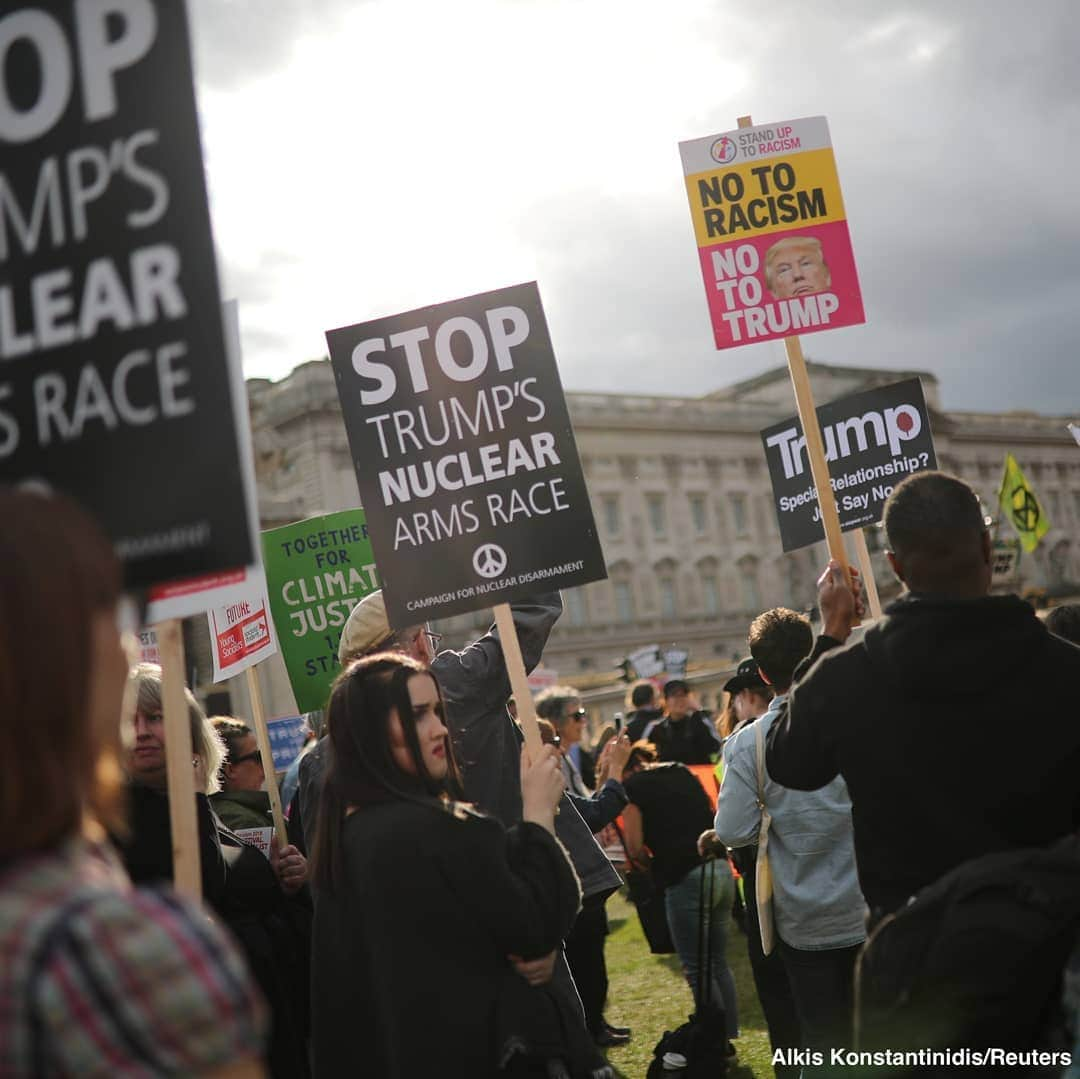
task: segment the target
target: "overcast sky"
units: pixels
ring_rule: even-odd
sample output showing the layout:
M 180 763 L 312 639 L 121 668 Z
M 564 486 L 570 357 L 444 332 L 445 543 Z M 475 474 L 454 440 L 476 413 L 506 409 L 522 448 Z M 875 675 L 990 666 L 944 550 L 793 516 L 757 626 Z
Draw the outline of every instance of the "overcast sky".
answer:
M 905 3 L 862 0 L 642 3 L 624 0 L 191 0 L 198 86 L 215 234 L 223 264 L 225 293 L 240 300 L 246 374 L 277 378 L 305 360 L 326 355 L 323 330 L 532 279 L 538 282 L 567 389 L 699 394 L 784 363 L 783 346 L 770 342 L 717 353 L 713 345 L 677 147 L 678 141 L 730 130 L 744 113 L 763 123 L 821 114 L 828 117 L 867 313 L 867 324 L 803 337 L 809 358 L 840 364 L 927 369 L 939 375 L 945 408 L 1080 413 L 1080 64 L 1080 23 L 1073 0 Z

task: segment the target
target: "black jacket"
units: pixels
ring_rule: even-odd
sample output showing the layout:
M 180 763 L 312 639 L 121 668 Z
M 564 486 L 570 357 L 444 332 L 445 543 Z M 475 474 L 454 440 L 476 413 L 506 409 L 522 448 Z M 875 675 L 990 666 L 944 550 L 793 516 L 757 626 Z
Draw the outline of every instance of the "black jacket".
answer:
M 657 748 L 659 761 L 687 764 L 709 764 L 721 749 L 721 743 L 710 715 L 704 711 L 697 711 L 676 722 L 669 717 L 664 719 L 653 728 L 648 738 Z
M 563 850 L 543 828 L 524 823 L 506 832 L 498 822 L 461 807 L 454 810 L 393 800 L 355 812 L 344 822 L 342 836 L 344 880 L 331 891 L 317 888 L 312 963 L 313 1060 L 315 1076 L 371 1075 L 386 1079 L 417 1079 L 422 1076 L 468 1079 L 492 1076 L 504 1045 L 497 1044 L 518 1025 L 501 1010 L 509 988 L 521 997 L 520 978 L 506 961 L 509 954 L 534 959 L 555 949 L 578 913 L 580 889 Z M 532 990 L 538 1011 L 549 988 Z M 520 1015 L 524 1025 L 532 1008 Z
M 243 950 L 247 963 L 271 1010 L 271 1036 L 267 1055 L 272 1079 L 303 1079 L 308 1075 L 307 1042 L 309 1027 L 309 961 L 311 910 L 307 888 L 292 898 L 284 895 L 265 855 L 242 841 L 219 821 L 205 795 L 196 794 L 203 899 L 217 912 Z M 173 880 L 171 829 L 167 796 L 133 783 L 129 786 L 130 834 L 117 843 L 129 875 L 137 885 L 154 885 Z
M 655 707 L 643 707 L 630 712 L 626 718 L 625 730 L 632 743 L 646 736 L 649 725 L 660 721 L 663 717 L 662 709 Z
M 1080 649 L 1048 633 L 1029 605 L 1013 596 L 952 600 L 906 596 L 889 607 L 886 617 L 860 639 L 821 657 L 794 685 L 786 713 L 771 728 L 766 767 L 774 781 L 795 789 L 816 790 L 841 773 L 851 794 L 858 871 L 863 892 L 874 913 L 889 911 L 963 861 L 993 851 L 1046 844 L 1080 827 L 1080 725 L 1073 702 L 1080 684 Z M 838 644 L 822 637 L 816 653 Z

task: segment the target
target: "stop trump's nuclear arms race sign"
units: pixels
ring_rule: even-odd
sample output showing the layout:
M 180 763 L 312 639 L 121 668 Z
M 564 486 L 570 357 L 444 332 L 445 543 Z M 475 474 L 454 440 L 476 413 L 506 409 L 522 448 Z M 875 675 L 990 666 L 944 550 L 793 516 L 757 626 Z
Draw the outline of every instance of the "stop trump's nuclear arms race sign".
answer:
M 863 305 L 826 118 L 814 117 L 735 130 L 679 144 L 716 347 L 720 349 L 865 322 Z
M 95 515 L 115 543 L 128 587 L 143 588 L 179 578 L 248 566 L 253 556 L 226 365 L 221 310 L 192 83 L 186 5 L 178 0 L 126 0 L 120 3 L 0 4 L 0 482 L 30 481 L 69 493 Z
M 329 332 L 327 338 L 362 501 L 382 582 L 390 624 L 397 628 L 604 578 L 606 570 L 537 286 L 531 282 Z

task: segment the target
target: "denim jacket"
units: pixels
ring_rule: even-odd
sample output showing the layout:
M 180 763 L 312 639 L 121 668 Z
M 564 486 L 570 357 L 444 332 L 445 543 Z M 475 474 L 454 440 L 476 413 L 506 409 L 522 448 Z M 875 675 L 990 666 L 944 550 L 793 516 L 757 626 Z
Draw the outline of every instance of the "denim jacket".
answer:
M 865 903 L 857 879 L 850 800 L 844 780 L 839 776 L 820 790 L 809 792 L 787 789 L 772 781 L 766 773 L 763 798 L 772 818 L 768 849 L 773 878 L 773 903 L 777 934 L 787 944 L 795 949 L 812 950 L 838 949 L 855 945 L 865 940 Z M 715 824 L 719 839 L 731 848 L 757 843 L 761 819 L 757 795 L 756 725 L 760 724 L 764 739 L 787 698 L 782 694 L 774 698 L 767 712 L 729 738 L 723 748 L 724 771 Z

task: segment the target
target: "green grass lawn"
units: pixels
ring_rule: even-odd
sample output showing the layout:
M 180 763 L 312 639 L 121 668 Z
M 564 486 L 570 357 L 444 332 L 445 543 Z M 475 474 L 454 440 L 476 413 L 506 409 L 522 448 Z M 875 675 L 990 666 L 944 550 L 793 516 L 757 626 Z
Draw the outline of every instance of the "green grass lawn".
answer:
M 654 956 L 649 952 L 634 908 L 621 891 L 608 901 L 607 909 L 611 932 L 607 940 L 606 956 L 610 983 L 607 1017 L 613 1024 L 633 1027 L 633 1038 L 627 1045 L 610 1049 L 607 1057 L 624 1079 L 643 1079 L 652 1057 L 652 1049 L 664 1031 L 684 1023 L 693 1008 L 690 990 L 681 974 L 677 956 Z M 729 925 L 728 960 L 734 974 L 737 990 L 741 1035 L 735 1042 L 739 1054 L 728 1074 L 735 1079 L 772 1079 L 773 1072 L 765 1023 L 752 980 L 744 935 L 732 921 Z

